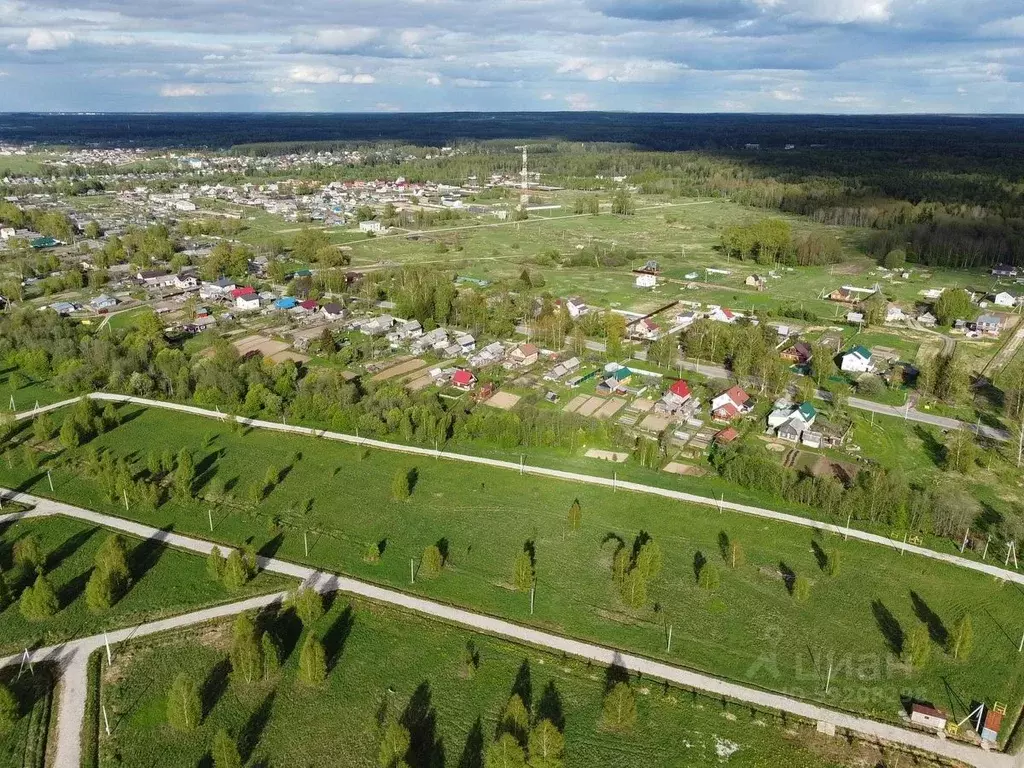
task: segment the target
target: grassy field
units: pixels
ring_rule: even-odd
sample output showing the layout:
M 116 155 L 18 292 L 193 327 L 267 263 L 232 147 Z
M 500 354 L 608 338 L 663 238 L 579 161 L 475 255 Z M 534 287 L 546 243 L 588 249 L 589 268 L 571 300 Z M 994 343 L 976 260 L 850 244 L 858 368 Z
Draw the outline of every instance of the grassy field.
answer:
M 137 308 L 111 314 L 108 324 L 114 330 L 124 329 L 134 327 L 140 317 L 147 314 L 152 314 L 154 310 L 147 306 L 137 307 Z
M 45 381 L 36 381 L 23 372 L 21 374 L 24 378 L 24 385 L 17 387 L 13 386 L 18 382 L 12 382 L 11 378 L 17 369 L 12 367 L 4 367 L 0 372 L 0 410 L 9 410 L 13 398 L 16 412 L 32 409 L 37 401 L 40 405 L 45 405 L 65 399 L 66 397 L 54 389 Z
M 642 652 L 758 686 L 779 690 L 887 719 L 897 718 L 901 697 L 926 698 L 963 716 L 963 703 L 976 699 L 1009 701 L 1015 712 L 1024 694 L 1024 665 L 1017 651 L 1024 593 L 980 575 L 871 545 L 818 536 L 811 531 L 662 500 L 476 466 L 413 458 L 301 437 L 253 431 L 244 436 L 208 420 L 159 411 L 130 411 L 123 425 L 97 439 L 97 444 L 144 464 L 146 451 L 189 449 L 195 454 L 202 484 L 218 478 L 235 501 L 216 506 L 214 539 L 235 543 L 248 542 L 268 553 L 333 569 L 559 632 Z M 618 546 L 631 547 L 642 531 L 659 543 L 665 562 L 643 609 L 625 607 L 611 577 L 611 559 Z M 131 516 L 154 525 L 207 537 L 207 504 L 166 504 L 155 512 L 132 510 Z M 53 471 L 57 497 L 120 516 L 124 508 L 107 500 L 91 479 L 59 469 Z M 923 622 L 935 638 L 930 664 L 918 672 L 898 662 L 895 654 L 910 631 Z M 528 596 L 511 588 L 514 557 L 528 544 L 535 550 L 538 583 L 536 613 L 530 617 Z M 939 647 L 964 611 L 972 614 L 976 641 L 971 662 L 955 661 Z M 447 552 L 447 566 L 440 578 L 409 585 L 409 566 L 432 543 Z M 47 495 L 45 474 L 18 465 L 0 468 L 1 482 Z M 262 479 L 271 465 L 285 477 L 259 506 L 246 502 L 248 486 Z M 391 496 L 393 475 L 416 466 L 418 477 L 411 499 L 396 503 Z M 711 592 L 696 586 L 695 571 L 704 559 L 720 570 L 721 587 Z M 746 552 L 746 564 L 732 571 L 720 552 L 725 539 L 738 541 Z M 842 572 L 830 578 L 820 568 L 820 552 L 834 546 L 841 548 Z M 793 573 L 810 581 L 811 598 L 801 604 L 788 592 Z M 577 497 L 584 511 L 581 531 L 566 532 L 566 512 Z M 363 561 L 369 545 L 378 543 L 384 550 L 379 564 Z M 834 668 L 830 693 L 824 694 L 824 675 L 830 658 Z M 676 631 L 672 654 L 664 653 L 667 625 Z M 304 520 L 294 508 L 311 498 L 312 513 Z M 302 531 L 310 530 L 310 557 L 304 555 Z
M 5 526 L 0 534 L 0 563 L 13 593 L 17 595 L 34 577 L 13 567 L 11 560 L 14 542 L 30 534 L 35 535 L 47 556 L 46 573 L 58 596 L 60 610 L 54 617 L 38 623 L 24 618 L 15 602 L 0 614 L 0 654 L 12 654 L 24 648 L 51 644 L 182 613 L 209 605 L 227 602 L 251 595 L 289 588 L 291 581 L 273 574 L 261 573 L 238 593 L 233 593 L 207 575 L 205 560 L 201 557 L 128 537 L 129 559 L 133 582 L 129 591 L 116 605 L 104 614 L 92 613 L 85 604 L 84 590 L 92 570 L 96 552 L 110 533 L 105 529 L 65 518 L 54 517 L 21 521 Z
M 17 666 L 0 670 L 0 682 L 9 687 L 18 702 L 20 716 L 12 731 L 0 739 L 0 768 L 43 768 L 53 705 L 54 671 L 49 665 L 40 664 L 31 672 L 27 671 L 19 677 Z
M 390 715 L 407 723 L 413 740 L 407 761 L 411 767 L 482 766 L 482 750 L 492 740 L 501 710 L 513 690 L 522 694 L 536 720 L 544 716 L 565 725 L 566 766 L 608 768 L 728 765 L 740 766 L 787 765 L 796 768 L 874 764 L 879 754 L 870 748 L 816 736 L 809 726 L 793 723 L 783 726 L 772 716 L 642 680 L 636 682 L 638 713 L 636 725 L 626 733 L 610 732 L 600 726 L 605 670 L 575 660 L 540 652 L 372 604 L 340 597 L 312 631 L 324 639 L 330 671 L 325 686 L 312 689 L 297 678 L 297 649 L 302 643 L 293 614 L 266 623 L 283 641 L 287 659 L 280 673 L 252 685 L 225 680 L 230 623 L 212 624 L 200 632 L 147 639 L 125 647 L 103 674 L 102 699 L 114 724 L 110 738 L 100 732 L 100 766 L 201 765 L 217 730 L 223 727 L 240 742 L 242 758 L 255 765 L 336 766 L 342 754 L 344 766 L 376 766 L 382 719 Z M 206 711 L 201 726 L 192 733 L 179 734 L 166 723 L 166 692 L 180 670 L 206 685 Z M 470 642 L 479 656 L 479 665 L 471 675 L 462 661 Z

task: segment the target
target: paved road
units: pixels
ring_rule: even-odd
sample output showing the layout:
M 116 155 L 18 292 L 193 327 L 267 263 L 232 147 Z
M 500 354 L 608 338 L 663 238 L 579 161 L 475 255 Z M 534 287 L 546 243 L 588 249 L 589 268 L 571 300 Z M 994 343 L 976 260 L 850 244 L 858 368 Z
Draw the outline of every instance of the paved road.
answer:
M 1018 763 L 1012 756 L 938 738 L 928 734 L 840 712 L 794 698 L 730 682 L 660 662 L 516 624 L 507 621 L 274 558 L 260 558 L 261 568 L 299 578 L 322 592 L 346 592 L 515 641 L 608 665 L 618 665 L 631 671 L 704 692 L 830 724 L 839 729 L 851 730 L 871 740 L 882 740 L 942 755 L 981 768 L 1013 768 Z M 87 691 L 86 662 L 89 655 L 104 646 L 103 634 L 32 652 L 33 663 L 45 660 L 59 663 L 65 675 L 60 701 L 55 766 L 79 765 L 81 732 Z M 0 518 L 0 522 L 47 514 L 61 514 L 142 536 L 148 536 L 198 553 L 209 552 L 212 542 L 176 534 L 171 540 L 163 530 L 30 495 L 0 491 L 13 500 L 36 505 L 35 515 L 16 513 Z M 233 603 L 109 633 L 111 645 L 130 639 L 188 626 L 258 608 L 283 600 L 284 592 Z M 0 666 L 21 663 L 21 655 L 0 659 Z

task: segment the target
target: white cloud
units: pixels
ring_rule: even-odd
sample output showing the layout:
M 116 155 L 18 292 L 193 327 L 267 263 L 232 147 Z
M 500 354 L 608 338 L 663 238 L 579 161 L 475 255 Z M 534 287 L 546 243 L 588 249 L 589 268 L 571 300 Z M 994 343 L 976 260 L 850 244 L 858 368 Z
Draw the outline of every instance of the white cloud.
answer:
M 298 65 L 291 68 L 288 75 L 290 80 L 295 83 L 318 84 L 332 84 L 336 83 L 351 84 L 373 84 L 376 80 L 372 75 L 365 73 L 352 73 L 329 66 Z
M 441 85 L 442 81 L 440 77 L 436 75 L 432 75 L 427 78 L 426 84 L 436 87 Z
M 683 66 L 674 62 L 642 59 L 631 59 L 619 61 L 596 61 L 583 57 L 571 57 L 566 59 L 557 67 L 556 74 L 577 75 L 591 81 L 607 81 L 624 83 L 635 82 L 657 82 L 670 79 L 683 70 Z
M 321 29 L 311 35 L 300 34 L 292 38 L 292 46 L 298 49 L 322 52 L 341 53 L 356 51 L 377 40 L 380 36 L 380 30 L 372 27 L 343 27 L 337 28 Z
M 203 61 L 220 61 L 225 59 L 225 56 L 211 53 L 203 56 Z
M 780 88 L 769 91 L 769 95 L 775 100 L 787 102 L 800 101 L 804 98 L 800 87 L 795 86 L 787 89 Z
M 857 94 L 838 94 L 828 99 L 832 103 L 846 106 L 863 108 L 872 105 L 872 100 L 863 95 Z
M 587 94 L 579 93 L 573 93 L 565 97 L 568 108 L 573 111 L 590 111 L 597 108 L 594 103 Z
M 160 90 L 160 95 L 166 98 L 179 98 L 198 97 L 210 95 L 211 91 L 208 87 L 204 86 L 183 84 L 177 85 L 164 85 Z
M 50 51 L 68 47 L 75 41 L 75 33 L 65 30 L 32 29 L 26 38 L 25 49 L 31 51 Z
M 452 81 L 455 86 L 461 88 L 488 88 L 494 84 L 489 81 L 471 78 L 459 77 L 452 80 Z
M 546 101 L 551 101 L 555 99 L 554 94 L 547 92 L 549 93 L 545 93 L 541 96 L 541 100 Z

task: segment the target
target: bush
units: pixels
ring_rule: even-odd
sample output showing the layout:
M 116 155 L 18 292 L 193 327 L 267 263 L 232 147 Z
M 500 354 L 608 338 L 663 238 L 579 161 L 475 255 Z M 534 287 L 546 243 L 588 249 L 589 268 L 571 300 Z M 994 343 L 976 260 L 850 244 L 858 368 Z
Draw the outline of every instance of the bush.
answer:
M 631 729 L 636 719 L 636 706 L 635 695 L 629 685 L 623 681 L 615 684 L 605 696 L 602 712 L 602 723 L 607 729 L 623 731 Z
M 437 545 L 430 545 L 425 548 L 422 556 L 419 571 L 419 575 L 423 578 L 435 578 L 440 574 L 443 567 L 443 558 Z
M 314 589 L 303 585 L 292 596 L 291 603 L 304 626 L 308 629 L 324 615 L 324 605 L 322 595 Z
M 176 676 L 168 693 L 167 706 L 167 718 L 170 725 L 177 730 L 190 731 L 198 727 L 202 713 L 202 708 L 199 689 L 186 673 L 182 672 Z
M 407 499 L 411 496 L 412 488 L 412 474 L 411 470 L 401 469 L 394 474 L 392 485 L 392 494 L 395 500 L 402 501 Z
M 320 685 L 326 678 L 326 660 L 324 648 L 320 640 L 310 633 L 301 650 L 299 664 L 301 681 L 311 685 Z
M 58 600 L 52 586 L 40 570 L 33 585 L 25 589 L 21 595 L 19 607 L 23 616 L 30 621 L 42 621 L 56 615 L 59 609 Z

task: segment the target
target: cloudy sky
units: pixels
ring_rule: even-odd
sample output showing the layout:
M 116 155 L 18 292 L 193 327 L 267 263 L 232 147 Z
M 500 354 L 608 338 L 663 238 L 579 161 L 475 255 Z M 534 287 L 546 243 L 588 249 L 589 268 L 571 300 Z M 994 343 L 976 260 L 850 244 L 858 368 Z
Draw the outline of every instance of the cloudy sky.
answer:
M 835 112 L 1024 112 L 1024 6 L 1017 0 L 11 0 L 0 0 L 0 111 L 356 111 L 563 110 Z

